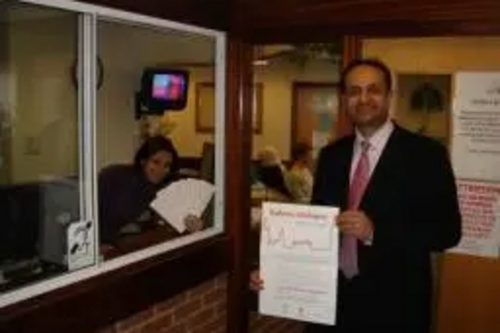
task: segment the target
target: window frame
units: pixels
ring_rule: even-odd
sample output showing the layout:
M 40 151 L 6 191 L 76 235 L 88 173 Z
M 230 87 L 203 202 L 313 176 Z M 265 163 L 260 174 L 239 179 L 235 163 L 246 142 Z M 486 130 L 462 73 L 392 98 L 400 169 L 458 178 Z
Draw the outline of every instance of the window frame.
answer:
M 18 0 L 19 3 L 69 11 L 78 15 L 78 63 L 77 67 L 79 91 L 78 90 L 79 152 L 80 204 L 81 220 L 91 220 L 98 226 L 97 168 L 96 121 L 97 105 L 96 101 L 97 38 L 98 21 L 111 21 L 164 31 L 173 30 L 213 37 L 215 41 L 216 125 L 216 130 L 214 134 L 215 152 L 215 184 L 217 188 L 214 203 L 214 226 L 206 230 L 155 245 L 106 261 L 100 260 L 97 227 L 95 238 L 95 250 L 96 256 L 94 265 L 79 270 L 71 271 L 56 277 L 38 281 L 34 284 L 0 294 L 0 311 L 21 302 L 71 285 L 83 283 L 87 280 L 122 270 L 127 266 L 134 267 L 148 261 L 158 258 L 180 253 L 207 241 L 225 239 L 220 237 L 224 232 L 225 148 L 225 99 L 226 33 L 223 32 L 110 8 L 69 0 Z

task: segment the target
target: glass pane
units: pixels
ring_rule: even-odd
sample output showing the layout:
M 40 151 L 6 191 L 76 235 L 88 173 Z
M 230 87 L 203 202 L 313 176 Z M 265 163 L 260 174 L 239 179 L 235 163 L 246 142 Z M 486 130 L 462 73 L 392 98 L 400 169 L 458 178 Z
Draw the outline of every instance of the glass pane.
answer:
M 1 216 L 0 249 L 0 290 L 4 291 L 63 273 L 68 271 L 67 256 L 67 233 L 72 223 L 80 220 L 79 138 L 77 90 L 73 84 L 70 70 L 77 57 L 77 29 L 78 15 L 69 12 L 5 1 L 0 8 L 0 209 Z
M 212 205 L 203 201 L 213 197 L 199 186 L 200 182 L 178 182 L 186 179 L 204 180 L 214 184 L 214 169 L 215 91 L 214 87 L 215 47 L 215 38 L 183 32 L 145 27 L 116 22 L 100 21 L 98 25 L 98 53 L 103 65 L 104 80 L 98 94 L 97 130 L 99 179 L 99 217 L 101 253 L 107 259 L 196 232 L 212 225 Z M 195 215 L 193 219 L 186 220 L 187 215 Z
M 336 137 L 338 110 L 337 84 L 339 72 L 340 42 L 334 41 L 330 43 L 296 45 L 284 44 L 257 46 L 254 52 L 254 97 L 254 108 L 259 109 L 254 120 L 260 124 L 257 130 L 254 126 L 252 159 L 256 162 L 252 165 L 252 201 L 258 207 L 262 200 L 309 202 L 312 190 L 312 174 L 314 167 L 314 160 L 321 148 Z M 256 211 L 253 216 L 259 216 Z
M 254 70 L 255 94 L 254 105 L 263 107 L 260 114 L 261 132 L 254 130 L 251 172 L 251 199 L 250 260 L 252 269 L 259 267 L 260 253 L 261 222 L 262 218 L 261 209 L 262 203 L 268 201 L 300 203 L 307 203 L 311 200 L 315 159 L 321 148 L 337 137 L 339 106 L 337 85 L 339 77 L 339 68 L 341 53 L 340 40 L 322 44 L 310 44 L 298 45 L 282 44 L 257 46 L 254 50 Z M 271 318 L 265 316 L 255 317 L 257 310 L 254 303 L 249 308 L 252 329 L 258 331 L 271 322 Z M 301 331 L 301 324 L 295 323 L 290 330 Z

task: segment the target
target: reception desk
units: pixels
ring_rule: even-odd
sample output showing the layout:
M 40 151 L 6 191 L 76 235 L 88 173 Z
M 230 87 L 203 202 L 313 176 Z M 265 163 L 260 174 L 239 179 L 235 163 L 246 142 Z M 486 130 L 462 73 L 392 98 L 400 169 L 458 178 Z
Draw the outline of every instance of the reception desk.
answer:
M 123 236 L 112 246 L 101 246 L 101 255 L 104 260 L 108 260 L 152 246 L 177 238 L 181 236 L 172 228 L 164 226 L 157 226 L 157 227 L 148 229 L 136 234 Z

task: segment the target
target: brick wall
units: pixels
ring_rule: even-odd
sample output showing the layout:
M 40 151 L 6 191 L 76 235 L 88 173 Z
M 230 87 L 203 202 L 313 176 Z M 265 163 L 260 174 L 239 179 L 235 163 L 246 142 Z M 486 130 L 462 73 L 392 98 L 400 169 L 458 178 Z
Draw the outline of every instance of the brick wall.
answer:
M 250 319 L 250 332 L 253 333 L 302 333 L 304 326 L 303 324 L 291 320 L 287 320 L 283 319 L 264 316 L 254 313 L 252 313 Z
M 226 277 L 223 275 L 200 285 L 190 290 L 165 301 L 159 303 L 149 308 L 130 317 L 118 322 L 107 328 L 100 330 L 94 333 L 206 333 L 221 333 L 225 332 L 226 309 Z
M 226 275 L 221 275 L 194 288 L 133 315 L 108 327 L 92 333 L 226 333 L 225 325 L 226 319 Z M 302 325 L 296 322 L 263 316 L 256 314 L 251 314 L 250 333 L 302 333 Z

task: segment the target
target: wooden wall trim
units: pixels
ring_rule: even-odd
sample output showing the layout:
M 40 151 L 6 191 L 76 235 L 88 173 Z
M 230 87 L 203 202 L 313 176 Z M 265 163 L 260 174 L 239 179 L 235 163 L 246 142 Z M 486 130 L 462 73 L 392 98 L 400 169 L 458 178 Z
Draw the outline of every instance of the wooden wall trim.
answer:
M 248 39 L 257 44 L 290 43 L 303 43 L 324 42 L 328 40 L 333 40 L 344 35 L 356 35 L 368 38 L 413 37 L 478 36 L 495 36 L 500 35 L 500 20 L 471 20 L 467 21 L 457 20 L 429 22 L 420 22 L 413 20 L 407 20 L 403 21 L 386 19 L 387 21 L 361 23 L 353 22 L 342 24 L 338 23 L 309 25 L 305 26 L 293 26 L 293 23 L 285 24 L 280 27 L 256 27 L 254 28 L 248 27 L 245 32 Z
M 79 283 L 14 305 L 0 310 L 0 333 L 88 333 L 123 319 L 152 305 L 184 291 L 202 282 L 215 277 L 228 269 L 227 251 L 228 241 L 227 236 L 218 236 L 200 243 L 170 252 Z
M 211 0 L 209 5 L 206 1 L 200 0 L 170 0 L 166 1 L 150 0 L 79 0 L 79 1 L 127 11 L 161 18 L 174 21 L 210 28 L 218 30 L 227 31 L 229 27 L 229 6 L 227 6 L 227 0 Z
M 424 0 L 298 0 L 291 3 L 287 0 L 238 0 L 237 7 L 238 20 L 231 25 L 232 29 L 238 28 L 246 33 L 249 39 L 256 43 L 278 43 L 322 42 L 345 35 L 355 35 L 367 37 L 406 37 L 443 36 L 462 35 L 460 36 L 493 35 L 500 35 L 500 22 L 497 17 L 500 10 L 500 0 L 478 0 L 473 2 L 466 0 L 448 0 L 444 1 Z
M 427 0 L 344 0 L 331 1 L 327 0 L 298 0 L 291 3 L 286 0 L 269 0 L 265 1 L 247 0 L 238 0 L 238 10 L 242 12 L 241 17 L 241 24 L 251 29 L 266 28 L 300 27 L 337 26 L 347 26 L 354 27 L 358 25 L 372 24 L 374 25 L 386 22 L 399 22 L 403 24 L 407 22 L 421 26 L 439 22 L 478 22 L 486 20 L 493 22 L 497 19 L 497 14 L 500 10 L 500 2 L 493 0 L 477 0 L 473 2 L 466 0 L 449 0 L 445 1 Z M 358 32 L 351 32 L 352 35 Z
M 227 323 L 227 332 L 233 332 L 244 333 L 248 331 L 249 324 L 248 315 L 249 293 L 248 289 L 250 254 L 249 247 L 250 229 L 250 167 L 252 136 L 252 97 L 253 75 L 252 70 L 253 46 L 231 33 L 228 38 L 227 67 L 227 81 L 226 136 L 226 168 L 227 172 L 226 195 L 226 229 L 229 233 L 231 242 L 229 250 L 231 263 L 231 268 L 228 280 Z
M 358 36 L 347 35 L 343 39 L 342 64 L 342 70 L 353 60 L 362 56 L 362 39 Z M 337 132 L 339 136 L 350 134 L 353 132 L 353 127 L 351 123 L 348 119 L 346 114 L 345 109 L 344 103 L 342 97 L 342 92 L 340 92 L 338 126 Z

